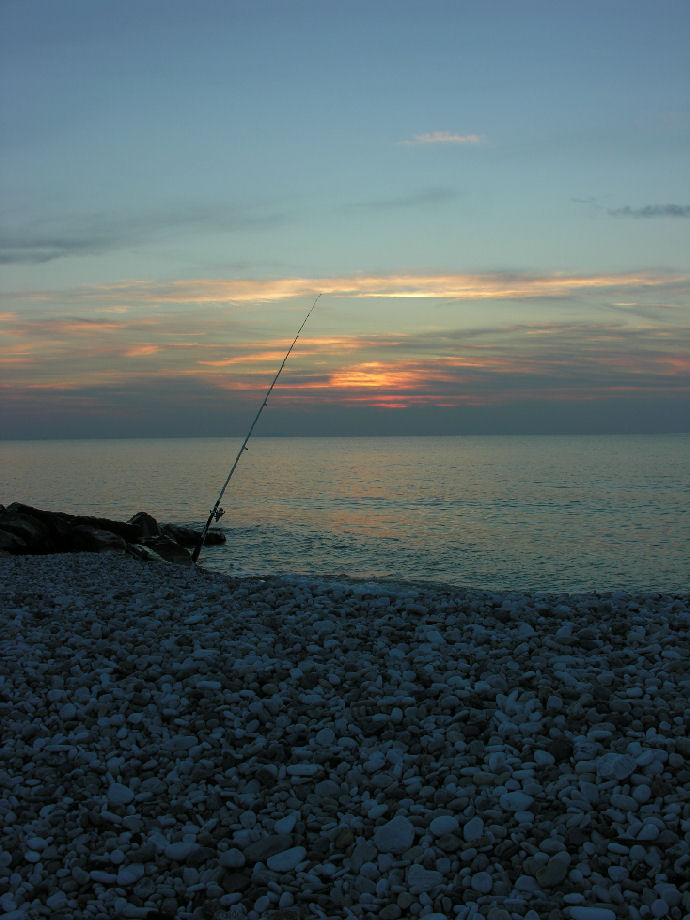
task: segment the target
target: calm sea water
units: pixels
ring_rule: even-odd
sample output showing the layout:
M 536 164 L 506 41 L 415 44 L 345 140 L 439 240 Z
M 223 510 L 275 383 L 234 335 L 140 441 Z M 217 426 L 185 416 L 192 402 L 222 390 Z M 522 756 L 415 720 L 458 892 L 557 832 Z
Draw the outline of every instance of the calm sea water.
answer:
M 223 548 L 204 548 L 200 562 L 207 567 L 230 573 L 289 573 L 432 581 L 499 590 L 571 591 L 629 589 L 688 591 L 690 568 L 690 435 L 665 436 L 374 438 L 253 438 L 222 500 L 226 513 L 220 523 L 229 540 Z M 38 507 L 124 519 L 144 509 L 162 521 L 202 524 L 214 502 L 240 445 L 240 439 L 30 441 L 0 443 L 2 503 L 18 500 Z

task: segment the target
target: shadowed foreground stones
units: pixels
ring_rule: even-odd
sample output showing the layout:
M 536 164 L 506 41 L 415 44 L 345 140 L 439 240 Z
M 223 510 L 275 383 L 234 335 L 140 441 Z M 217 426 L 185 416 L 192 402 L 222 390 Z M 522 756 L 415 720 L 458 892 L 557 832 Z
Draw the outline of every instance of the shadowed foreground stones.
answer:
M 0 658 L 6 664 L 0 684 L 0 915 L 5 920 L 99 920 L 112 917 L 175 920 L 617 920 L 683 920 L 690 913 L 690 672 L 690 598 L 686 595 L 595 593 L 577 595 L 503 594 L 433 586 L 276 577 L 231 579 L 191 566 L 156 566 L 121 555 L 83 555 L 0 558 Z
M 174 524 L 159 525 L 155 518 L 145 512 L 138 512 L 126 523 L 103 518 L 42 510 L 15 501 L 7 507 L 0 506 L 0 554 L 19 555 L 40 555 L 79 552 L 116 552 L 135 556 L 145 560 L 157 557 L 172 563 L 191 564 L 191 556 L 186 547 L 196 546 L 200 539 L 200 532 L 192 528 Z M 205 545 L 217 545 L 225 542 L 225 535 L 219 531 L 210 531 L 206 536 Z

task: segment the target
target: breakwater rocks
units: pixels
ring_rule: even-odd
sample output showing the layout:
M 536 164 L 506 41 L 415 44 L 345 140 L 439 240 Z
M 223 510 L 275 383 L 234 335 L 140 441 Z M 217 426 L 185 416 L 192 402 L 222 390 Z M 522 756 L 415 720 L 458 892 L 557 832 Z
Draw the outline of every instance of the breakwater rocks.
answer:
M 230 579 L 195 569 L 81 555 L 0 558 L 3 745 L 0 750 L 0 906 L 5 918 L 135 918 L 193 920 L 298 920 L 302 918 L 544 920 L 682 919 L 690 911 L 689 602 L 687 595 L 517 595 L 412 586 L 278 579 Z
M 17 502 L 6 507 L 0 505 L 0 554 L 25 555 L 82 552 L 114 552 L 125 553 L 143 559 L 159 558 L 169 562 L 188 564 L 192 561 L 187 547 L 198 545 L 202 531 L 174 524 L 159 525 L 155 518 L 144 512 L 137 513 L 126 523 L 103 518 L 42 510 Z M 204 545 L 216 545 L 225 542 L 225 535 L 220 531 L 209 531 Z

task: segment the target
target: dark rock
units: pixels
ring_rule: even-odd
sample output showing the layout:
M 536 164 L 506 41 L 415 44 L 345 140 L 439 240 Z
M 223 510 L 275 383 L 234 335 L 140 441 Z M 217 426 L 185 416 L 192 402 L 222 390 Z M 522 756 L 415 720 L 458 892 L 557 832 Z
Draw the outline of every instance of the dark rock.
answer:
M 205 540 L 204 545 L 208 546 L 217 545 L 222 545 L 226 543 L 226 536 L 224 532 L 219 530 L 208 530 Z
M 129 519 L 128 523 L 139 528 L 139 537 L 140 541 L 152 537 L 157 537 L 161 535 L 161 529 L 158 523 L 154 517 L 145 512 L 139 512 Z
M 24 545 L 25 549 L 16 551 L 32 554 L 54 552 L 50 529 L 42 522 L 34 516 L 23 511 L 16 510 L 11 507 L 0 515 L 0 530 L 5 534 L 14 538 L 6 548 L 12 552 L 12 545 L 19 546 Z
M 690 738 L 685 737 L 681 736 L 674 739 L 675 751 L 679 754 L 690 759 Z
M 121 536 L 110 531 L 82 524 L 73 528 L 72 532 L 75 543 L 75 549 L 87 552 L 98 552 L 113 551 L 125 553 L 127 549 L 127 543 Z
M 462 840 L 456 835 L 452 833 L 448 833 L 441 836 L 435 841 L 436 845 L 445 853 L 455 853 L 462 847 Z
M 254 776 L 257 782 L 262 786 L 266 788 L 275 786 L 277 771 L 273 772 L 265 766 L 257 768 Z
M 354 841 L 354 834 L 351 828 L 347 827 L 343 827 L 338 833 L 334 841 L 334 846 L 336 850 L 343 851 L 347 849 Z
M 16 501 L 7 507 L 0 506 L 0 553 L 17 555 L 77 552 L 99 552 L 112 551 L 129 554 L 143 560 L 157 557 L 166 561 L 181 564 L 192 564 L 191 556 L 184 546 L 198 546 L 201 532 L 177 525 L 159 525 L 155 518 L 145 512 L 139 512 L 126 523 L 105 518 L 42 510 Z M 207 534 L 206 545 L 225 543 L 225 535 L 217 530 Z
M 573 757 L 573 742 L 566 738 L 556 738 L 549 742 L 546 750 L 553 755 L 558 764 L 569 760 Z
M 309 857 L 315 862 L 320 862 L 324 860 L 331 851 L 332 847 L 329 837 L 321 836 L 312 844 L 309 850 Z
M 229 894 L 244 891 L 250 884 L 250 877 L 244 873 L 238 872 L 228 872 L 223 874 L 220 883 L 225 892 Z
M 26 542 L 18 535 L 8 530 L 0 529 L 0 551 L 7 554 L 15 554 L 20 555 L 28 553 L 28 548 Z
M 144 540 L 142 544 L 166 561 L 180 564 L 191 563 L 191 557 L 188 551 L 182 546 L 167 536 L 161 536 L 157 537 L 152 537 Z
M 194 528 L 175 524 L 164 524 L 161 528 L 161 532 L 183 546 L 190 546 L 194 547 L 199 545 L 202 531 Z M 204 541 L 204 545 L 208 546 L 213 545 L 220 545 L 226 543 L 226 535 L 221 531 L 209 530 Z
M 584 829 L 577 827 L 573 827 L 568 832 L 567 844 L 570 852 L 574 851 L 589 839 L 589 835 Z
M 23 515 L 40 522 L 46 526 L 52 539 L 61 542 L 69 536 L 70 530 L 79 525 L 85 525 L 115 533 L 122 537 L 128 543 L 138 542 L 138 528 L 133 525 L 104 518 L 89 516 L 68 514 L 63 512 L 53 512 L 34 508 L 30 506 L 15 502 L 8 506 L 7 511 Z M 59 547 L 52 552 L 71 551 Z

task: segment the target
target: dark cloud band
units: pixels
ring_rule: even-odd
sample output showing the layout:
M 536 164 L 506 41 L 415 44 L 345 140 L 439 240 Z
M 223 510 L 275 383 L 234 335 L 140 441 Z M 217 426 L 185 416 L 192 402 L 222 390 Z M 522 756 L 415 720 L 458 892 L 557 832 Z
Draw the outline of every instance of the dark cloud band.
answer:
M 607 213 L 612 217 L 641 219 L 652 218 L 663 218 L 667 217 L 676 218 L 690 218 L 690 205 L 668 204 L 662 204 L 660 205 L 649 205 L 639 208 L 633 208 L 629 206 L 615 209 L 608 209 Z

